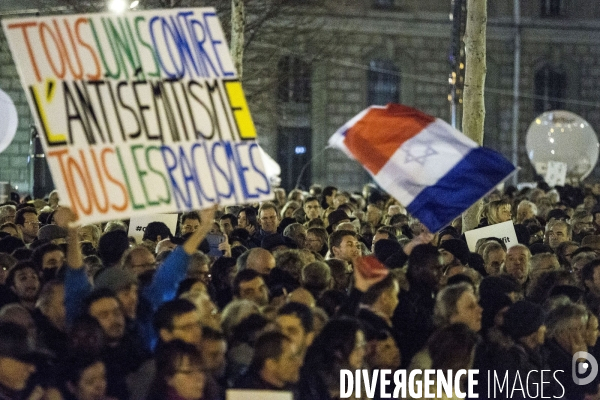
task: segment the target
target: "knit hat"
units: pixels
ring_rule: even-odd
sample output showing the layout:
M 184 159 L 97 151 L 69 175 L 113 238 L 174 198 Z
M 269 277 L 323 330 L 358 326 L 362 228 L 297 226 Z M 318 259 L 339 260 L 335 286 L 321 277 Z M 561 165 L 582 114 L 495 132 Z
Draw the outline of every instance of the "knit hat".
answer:
M 504 323 L 502 328 L 504 332 L 515 340 L 531 334 L 535 332 L 544 324 L 545 318 L 544 312 L 541 306 L 526 300 L 522 300 L 517 302 L 511 306 L 504 316 Z
M 129 243 L 127 233 L 121 230 L 115 230 L 104 234 L 100 237 L 98 245 L 98 254 L 104 266 L 108 267 L 117 263 L 123 254 L 129 247 Z
M 117 267 L 110 267 L 102 270 L 97 274 L 94 281 L 94 285 L 96 289 L 105 288 L 109 289 L 116 293 L 129 287 L 134 284 L 137 286 L 138 282 L 137 276 L 130 270 Z
M 66 238 L 67 234 L 67 230 L 54 224 L 50 224 L 44 226 L 40 228 L 37 236 L 39 240 L 44 240 L 51 241 L 57 239 Z
M 451 235 L 453 238 L 458 239 L 460 238 L 460 235 L 456 229 L 452 226 L 448 226 L 439 231 L 438 236 L 440 238 L 441 238 L 446 235 Z
M 397 252 L 402 250 L 401 245 L 396 241 L 388 239 L 379 239 L 375 244 L 374 249 L 374 253 L 377 258 L 380 262 L 385 263 L 388 258 L 393 254 Z
M 467 265 L 469 260 L 470 252 L 467 243 L 462 240 L 458 239 L 449 239 L 440 244 L 439 248 L 447 251 L 456 257 L 463 265 Z

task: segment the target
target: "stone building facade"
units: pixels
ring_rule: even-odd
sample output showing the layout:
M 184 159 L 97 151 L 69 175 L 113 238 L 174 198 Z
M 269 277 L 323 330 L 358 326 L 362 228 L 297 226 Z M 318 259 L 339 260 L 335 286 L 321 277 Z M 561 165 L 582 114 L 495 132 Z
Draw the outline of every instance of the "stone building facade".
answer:
M 326 148 L 328 139 L 341 125 L 370 104 L 394 100 L 450 121 L 449 84 L 450 65 L 448 59 L 451 40 L 450 0 L 295 0 L 275 19 L 268 21 L 245 50 L 244 85 L 262 145 L 268 153 L 282 165 L 284 187 L 294 187 L 303 168 L 302 185 L 311 182 L 334 185 L 346 190 L 357 190 L 371 179 L 360 166 L 338 151 Z M 519 180 L 530 180 L 534 174 L 525 151 L 525 136 L 528 126 L 541 111 L 558 107 L 580 114 L 600 133 L 600 3 L 587 0 L 520 0 L 521 24 L 516 27 L 513 17 L 513 3 L 509 1 L 488 1 L 487 59 L 485 144 L 512 158 L 512 138 L 514 47 L 516 30 L 521 32 L 520 89 L 518 131 L 518 163 L 521 169 Z M 0 32 L 0 88 L 12 96 L 19 113 L 19 130 L 13 143 L 0 157 L 0 181 L 9 181 L 23 190 L 30 190 L 32 172 L 27 162 L 30 146 L 30 125 L 32 121 L 6 42 Z M 212 5 L 206 0 L 196 6 Z M 598 167 L 592 176 L 600 177 Z

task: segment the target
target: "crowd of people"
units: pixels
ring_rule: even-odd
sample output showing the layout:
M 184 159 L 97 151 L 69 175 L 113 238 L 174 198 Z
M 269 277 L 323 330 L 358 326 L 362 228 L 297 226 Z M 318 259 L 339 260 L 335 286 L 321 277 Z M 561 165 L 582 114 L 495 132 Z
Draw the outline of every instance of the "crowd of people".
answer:
M 16 197 L 0 206 L 0 399 L 130 400 L 145 399 L 224 399 L 227 389 L 290 391 L 295 400 L 340 399 L 340 370 L 479 370 L 479 398 L 489 398 L 490 376 L 506 377 L 511 390 L 495 387 L 497 398 L 527 398 L 600 399 L 599 378 L 580 385 L 571 376 L 600 355 L 598 322 L 600 299 L 600 184 L 552 189 L 539 183 L 537 188 L 510 188 L 488 195 L 481 210 L 480 227 L 513 220 L 519 243 L 508 248 L 501 238 L 482 238 L 474 250 L 467 247 L 460 217 L 433 235 L 399 203 L 371 184 L 360 193 L 348 193 L 331 186 L 312 185 L 308 191 L 275 189 L 273 202 L 212 208 L 180 214 L 176 233 L 161 222 L 148 223 L 140 244 L 128 235 L 127 220 L 81 226 L 70 208 L 62 206 L 55 191 L 45 200 Z M 564 371 L 554 375 L 531 371 Z

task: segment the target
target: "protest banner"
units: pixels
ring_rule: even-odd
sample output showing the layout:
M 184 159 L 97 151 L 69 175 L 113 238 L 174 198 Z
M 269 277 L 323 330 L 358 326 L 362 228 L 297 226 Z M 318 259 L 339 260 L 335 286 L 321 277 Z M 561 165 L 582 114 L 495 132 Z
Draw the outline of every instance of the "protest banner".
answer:
M 106 13 L 80 15 L 3 19 L 2 24 L 31 109 L 38 125 L 47 161 L 62 202 L 71 207 L 84 224 L 134 216 L 202 209 L 214 203 L 227 205 L 261 201 L 272 197 L 256 138 L 256 130 L 219 21 L 214 8 L 193 8 L 130 12 L 120 15 Z
M 280 391 L 256 390 L 230 390 L 232 389 L 226 391 L 226 400 L 293 400 L 292 392 Z
M 145 230 L 149 223 L 154 222 L 164 222 L 170 230 L 172 235 L 175 235 L 177 228 L 178 218 L 178 214 L 153 214 L 151 215 L 135 216 L 130 219 L 128 234 L 129 237 L 134 237 L 137 244 L 141 243 Z M 165 239 L 168 237 L 164 237 L 161 239 Z
M 469 248 L 471 252 L 475 252 L 475 248 L 478 240 L 483 238 L 494 237 L 501 239 L 505 244 L 507 248 L 509 248 L 519 243 L 518 242 L 514 226 L 512 221 L 508 221 L 501 223 L 487 226 L 487 227 L 480 228 L 468 231 L 464 233 Z
M 565 184 L 567 172 L 567 163 L 555 161 L 549 161 L 547 164 L 547 170 L 544 178 L 547 184 L 551 187 L 560 186 L 564 186 Z

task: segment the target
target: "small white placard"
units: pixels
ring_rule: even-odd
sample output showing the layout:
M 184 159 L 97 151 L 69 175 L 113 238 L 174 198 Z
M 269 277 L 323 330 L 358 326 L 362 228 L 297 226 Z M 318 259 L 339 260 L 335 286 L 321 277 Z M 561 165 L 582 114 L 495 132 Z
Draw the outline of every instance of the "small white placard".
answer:
M 547 171 L 545 176 L 545 180 L 547 184 L 551 187 L 560 186 L 564 186 L 566 178 L 567 170 L 567 164 L 563 162 L 549 161 L 547 164 Z
M 129 227 L 128 236 L 133 236 L 138 244 L 142 242 L 143 235 L 145 230 L 149 223 L 154 222 L 161 222 L 165 223 L 170 230 L 172 235 L 175 235 L 177 227 L 178 218 L 178 214 L 152 214 L 154 215 L 139 216 L 135 216 L 131 217 Z
M 465 237 L 469 248 L 471 252 L 475 252 L 476 243 L 479 239 L 491 237 L 495 237 L 501 239 L 505 244 L 508 249 L 518 243 L 514 226 L 512 221 L 507 221 L 502 223 L 496 224 L 481 228 L 472 230 L 465 232 Z
M 292 392 L 280 391 L 254 390 L 248 390 L 232 389 L 226 391 L 226 400 L 293 400 Z

